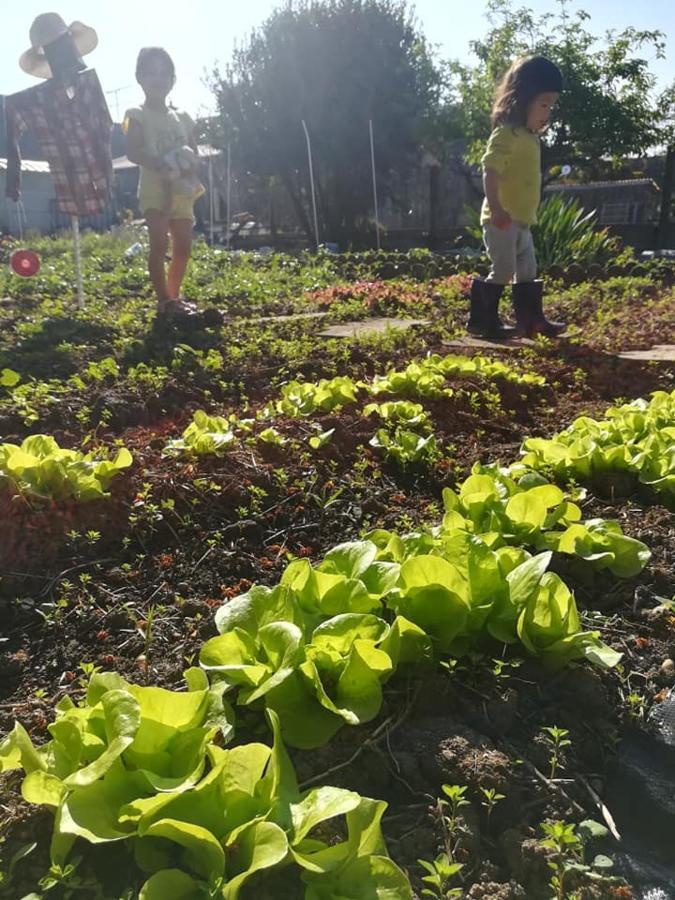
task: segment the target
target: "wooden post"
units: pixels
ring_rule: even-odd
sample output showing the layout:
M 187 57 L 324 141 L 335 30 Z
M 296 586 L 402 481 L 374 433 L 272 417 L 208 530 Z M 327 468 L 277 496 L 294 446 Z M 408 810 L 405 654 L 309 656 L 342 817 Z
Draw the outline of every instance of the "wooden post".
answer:
M 441 168 L 437 165 L 431 165 L 429 169 L 429 236 L 428 241 L 430 249 L 436 249 L 439 241 L 439 223 L 440 201 L 440 182 Z
M 71 220 L 74 244 L 74 252 L 76 276 L 77 296 L 78 308 L 81 309 L 84 307 L 84 295 L 81 256 L 81 243 L 79 223 L 79 219 L 77 215 L 72 215 Z

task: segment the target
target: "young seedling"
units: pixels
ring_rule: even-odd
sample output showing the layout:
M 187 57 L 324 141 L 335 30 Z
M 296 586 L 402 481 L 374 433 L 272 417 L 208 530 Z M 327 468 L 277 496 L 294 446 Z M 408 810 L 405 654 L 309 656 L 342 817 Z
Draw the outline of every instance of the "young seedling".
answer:
M 464 798 L 468 787 L 464 786 L 443 784 L 441 789 L 448 799 L 438 798 L 437 803 L 437 808 L 444 830 L 447 855 L 452 860 L 454 856 L 454 848 L 457 837 L 461 830 L 461 818 L 458 813 L 461 808 L 469 805 L 469 801 Z
M 571 740 L 568 740 L 569 730 L 555 726 L 547 726 L 542 730 L 546 733 L 545 738 L 546 742 L 551 746 L 550 767 L 550 780 L 554 779 L 557 770 L 561 765 L 561 753 L 562 749 L 571 745 Z
M 489 832 L 491 814 L 494 808 L 501 800 L 505 799 L 505 795 L 497 792 L 495 788 L 489 788 L 489 789 L 481 787 L 480 789 L 484 799 L 481 801 L 481 805 L 486 808 L 487 816 L 487 827 Z
M 576 833 L 574 824 L 568 824 L 562 821 L 555 821 L 550 823 L 543 823 L 541 827 L 547 837 L 540 841 L 540 846 L 553 852 L 552 859 L 547 863 L 553 872 L 549 885 L 552 889 L 555 900 L 566 900 L 565 879 L 568 861 L 576 859 L 581 851 L 581 840 Z
M 429 873 L 421 879 L 432 887 L 422 889 L 421 896 L 436 898 L 438 900 L 451 900 L 462 896 L 462 889 L 449 887 L 451 880 L 458 874 L 462 867 L 459 863 L 451 862 L 446 853 L 440 853 L 433 862 L 418 858 L 418 863 Z
M 548 864 L 553 872 L 550 883 L 555 900 L 567 900 L 571 895 L 566 890 L 567 875 L 574 873 L 583 875 L 592 881 L 616 884 L 622 884 L 620 879 L 608 878 L 608 873 L 613 866 L 613 861 L 603 854 L 596 855 L 590 865 L 586 861 L 586 846 L 591 840 L 605 838 L 609 833 L 606 827 L 593 820 L 584 820 L 577 826 L 560 821 L 542 824 L 541 828 L 547 836 L 540 842 L 540 846 L 554 852 Z

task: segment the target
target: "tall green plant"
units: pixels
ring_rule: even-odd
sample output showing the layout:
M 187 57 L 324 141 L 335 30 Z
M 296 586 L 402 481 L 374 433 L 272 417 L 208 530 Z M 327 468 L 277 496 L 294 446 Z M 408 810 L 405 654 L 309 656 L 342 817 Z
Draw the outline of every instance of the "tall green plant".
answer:
M 557 193 L 546 199 L 540 206 L 537 214 L 538 222 L 533 228 L 533 236 L 538 264 L 543 268 L 553 265 L 565 266 L 574 263 L 585 265 L 605 262 L 617 248 L 616 239 L 610 236 L 607 229 L 597 229 L 597 210 L 586 212 L 577 199 L 567 200 Z

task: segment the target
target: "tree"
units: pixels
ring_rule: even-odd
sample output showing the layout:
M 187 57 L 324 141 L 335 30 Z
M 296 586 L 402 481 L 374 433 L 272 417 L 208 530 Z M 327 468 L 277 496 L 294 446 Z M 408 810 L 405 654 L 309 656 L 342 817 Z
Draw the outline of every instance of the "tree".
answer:
M 622 157 L 640 154 L 663 143 L 664 137 L 659 100 L 655 95 L 656 78 L 649 70 L 649 61 L 644 54 L 648 50 L 662 58 L 664 54 L 664 36 L 661 32 L 630 28 L 618 33 L 610 30 L 602 39 L 588 31 L 589 15 L 582 10 L 570 15 L 568 0 L 558 0 L 559 12 L 538 16 L 529 8 L 513 9 L 510 0 L 488 0 L 488 20 L 491 26 L 484 40 L 472 42 L 472 49 L 479 62 L 474 67 L 455 62 L 449 63 L 449 78 L 452 89 L 452 99 L 469 142 L 467 160 L 478 163 L 490 129 L 490 112 L 496 84 L 512 62 L 521 55 L 542 54 L 553 60 L 563 72 L 565 88 L 555 109 L 543 148 L 543 163 L 546 170 L 567 163 L 591 177 L 597 176 Z
M 231 142 L 233 163 L 265 179 L 276 176 L 287 189 L 304 230 L 312 237 L 306 143 L 301 123 L 305 119 L 311 137 L 319 211 L 325 236 L 335 238 L 365 225 L 373 210 L 368 121 L 372 118 L 375 137 L 379 194 L 383 200 L 392 194 L 396 178 L 404 176 L 416 162 L 421 127 L 433 112 L 439 93 L 439 74 L 405 0 L 289 0 L 256 29 L 244 45 L 238 48 L 223 74 L 216 70 L 212 82 L 219 108 L 218 128 L 209 138 L 221 146 Z

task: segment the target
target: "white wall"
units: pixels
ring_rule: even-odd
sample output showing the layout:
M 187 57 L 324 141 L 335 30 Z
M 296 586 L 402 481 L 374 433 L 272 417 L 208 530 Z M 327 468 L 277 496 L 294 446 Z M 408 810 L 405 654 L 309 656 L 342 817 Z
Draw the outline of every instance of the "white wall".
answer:
M 53 216 L 52 212 L 55 195 L 50 174 L 23 172 L 22 177 L 22 198 L 26 219 L 24 226 L 24 231 L 31 230 L 42 232 L 49 232 L 53 226 Z M 16 204 L 5 197 L 5 172 L 0 169 L 0 228 L 13 234 L 18 234 L 18 225 Z

